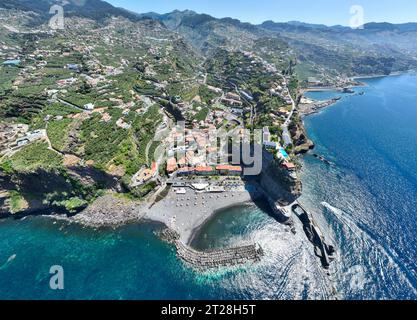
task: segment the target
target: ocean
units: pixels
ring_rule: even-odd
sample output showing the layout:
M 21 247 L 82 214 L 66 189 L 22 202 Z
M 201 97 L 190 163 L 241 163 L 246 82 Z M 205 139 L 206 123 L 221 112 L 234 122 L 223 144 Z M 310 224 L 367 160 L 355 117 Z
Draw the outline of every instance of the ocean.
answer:
M 30 217 L 21 221 L 10 219 L 0 221 L 0 299 L 333 299 L 417 299 L 417 170 L 417 75 L 403 75 L 383 78 L 366 79 L 367 86 L 355 90 L 365 95 L 344 95 L 341 101 L 317 114 L 304 119 L 309 134 L 318 146 L 314 152 L 323 156 L 333 164 L 327 165 L 311 155 L 303 157 L 302 175 L 304 191 L 301 201 L 314 215 L 319 222 L 327 238 L 337 247 L 337 258 L 327 275 L 314 255 L 313 248 L 301 231 L 293 235 L 288 228 L 275 221 L 266 208 L 248 204 L 218 212 L 200 231 L 192 246 L 201 249 L 210 249 L 256 242 L 264 248 L 265 258 L 258 264 L 203 273 L 195 272 L 180 261 L 171 246 L 159 240 L 154 233 L 162 226 L 154 223 L 133 224 L 116 229 L 94 230 L 42 217 Z M 64 290 L 52 290 L 49 285 L 51 266 L 62 266 L 64 273 Z M 340 94 L 328 92 L 308 93 L 311 98 L 322 99 Z

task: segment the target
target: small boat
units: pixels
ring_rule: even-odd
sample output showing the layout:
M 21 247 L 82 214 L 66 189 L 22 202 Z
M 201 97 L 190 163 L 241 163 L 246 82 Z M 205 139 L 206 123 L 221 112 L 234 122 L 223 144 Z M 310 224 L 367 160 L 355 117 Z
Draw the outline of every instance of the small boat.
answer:
M 328 165 L 332 165 L 332 163 L 323 156 L 317 154 L 313 154 L 314 157 L 318 159 L 324 163 Z
M 348 94 L 352 94 L 356 92 L 352 89 L 347 87 L 348 88 L 343 88 L 342 92 Z

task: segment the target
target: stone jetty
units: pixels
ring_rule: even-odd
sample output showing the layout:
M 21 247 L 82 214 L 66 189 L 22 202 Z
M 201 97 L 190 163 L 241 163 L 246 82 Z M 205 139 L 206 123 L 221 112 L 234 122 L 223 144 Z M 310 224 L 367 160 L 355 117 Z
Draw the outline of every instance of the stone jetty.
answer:
M 180 235 L 172 229 L 167 228 L 158 233 L 158 236 L 165 241 L 172 244 L 176 247 L 179 257 L 192 267 L 200 271 L 205 271 L 221 267 L 228 267 L 240 265 L 252 262 L 253 263 L 259 262 L 264 254 L 264 253 L 261 247 L 257 245 L 253 245 L 209 251 L 201 252 L 191 248 L 180 241 Z

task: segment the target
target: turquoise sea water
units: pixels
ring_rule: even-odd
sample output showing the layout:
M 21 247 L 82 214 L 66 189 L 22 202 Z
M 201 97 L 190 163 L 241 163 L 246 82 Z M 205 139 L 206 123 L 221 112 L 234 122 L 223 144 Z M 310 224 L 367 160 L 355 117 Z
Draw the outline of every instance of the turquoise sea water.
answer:
M 64 222 L 53 223 L 49 218 L 29 218 L 23 221 L 4 220 L 0 222 L 0 299 L 256 299 L 269 296 L 270 287 L 268 285 L 271 275 L 258 278 L 259 266 L 249 266 L 242 268 L 219 270 L 213 273 L 198 274 L 184 265 L 176 256 L 174 249 L 157 238 L 154 234 L 161 226 L 153 223 L 126 226 L 115 230 L 94 231 Z M 214 248 L 241 242 L 273 224 L 279 233 L 284 228 L 255 206 L 250 205 L 229 210 L 220 216 L 227 223 L 220 223 L 222 230 L 207 230 L 208 234 L 212 232 L 222 232 L 224 236 L 218 235 L 216 242 L 209 244 Z M 64 291 L 52 291 L 49 286 L 50 277 L 49 270 L 54 265 L 62 265 L 64 272 Z M 202 241 L 202 246 L 209 247 Z
M 318 263 L 301 234 L 294 235 L 255 205 L 246 205 L 221 212 L 201 230 L 200 237 L 193 242 L 196 247 L 203 249 L 254 242 L 260 243 L 267 253 L 264 261 L 258 265 L 203 274 L 195 273 L 178 260 L 172 247 L 160 241 L 153 233 L 160 225 L 150 223 L 128 226 L 115 230 L 91 230 L 46 218 L 34 217 L 22 221 L 0 220 L 0 299 L 320 299 L 329 298 L 325 286 L 328 280 L 322 277 Z M 340 299 L 417 299 L 417 293 L 417 86 L 417 76 L 404 75 L 366 80 L 369 86 L 357 91 L 365 91 L 365 95 L 344 95 L 341 101 L 318 114 L 304 119 L 309 133 L 317 145 L 316 152 L 331 160 L 335 165 L 329 166 L 310 155 L 305 156 L 302 174 L 304 187 L 303 204 L 311 210 L 323 226 L 326 234 L 337 245 L 338 261 L 332 265 L 331 280 Z M 64 269 L 65 289 L 60 292 L 49 289 L 49 267 L 60 264 Z M 312 98 L 323 99 L 335 93 L 309 93 Z

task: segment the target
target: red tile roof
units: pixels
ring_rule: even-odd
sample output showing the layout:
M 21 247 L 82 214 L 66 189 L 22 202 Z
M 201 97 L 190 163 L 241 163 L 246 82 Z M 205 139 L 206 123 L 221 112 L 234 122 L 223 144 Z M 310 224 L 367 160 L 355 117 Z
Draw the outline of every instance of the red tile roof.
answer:
M 195 170 L 197 172 L 212 172 L 213 170 L 213 168 L 211 167 L 196 167 Z
M 242 170 L 243 169 L 239 166 L 223 165 L 218 165 L 216 168 L 216 170 L 233 171 L 237 171 L 241 172 Z
M 169 160 L 168 158 L 167 165 L 167 171 L 170 173 L 174 172 L 175 170 L 176 172 L 177 167 L 177 163 L 175 158 L 170 158 Z
M 283 163 L 283 167 L 289 170 L 293 170 L 297 168 L 296 167 L 293 163 L 285 162 Z

